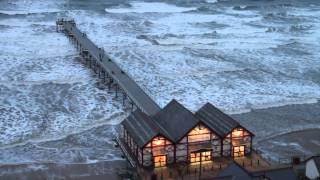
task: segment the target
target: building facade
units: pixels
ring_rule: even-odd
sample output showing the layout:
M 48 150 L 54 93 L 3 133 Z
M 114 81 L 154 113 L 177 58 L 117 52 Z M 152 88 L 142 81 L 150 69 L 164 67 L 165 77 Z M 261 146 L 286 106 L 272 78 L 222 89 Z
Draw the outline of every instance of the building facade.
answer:
M 313 156 L 309 158 L 306 161 L 306 165 L 305 169 L 306 167 L 305 175 L 306 177 L 312 180 L 315 179 L 320 179 L 320 156 Z
M 130 114 L 121 124 L 121 133 L 120 138 L 140 166 L 147 167 L 161 167 L 176 163 L 193 163 L 207 161 L 213 161 L 219 157 L 234 157 L 245 156 L 251 153 L 252 149 L 252 139 L 254 135 L 229 116 L 224 113 L 209 103 L 200 108 L 196 113 L 192 113 L 176 101 L 173 100 L 154 116 L 149 116 L 138 110 Z

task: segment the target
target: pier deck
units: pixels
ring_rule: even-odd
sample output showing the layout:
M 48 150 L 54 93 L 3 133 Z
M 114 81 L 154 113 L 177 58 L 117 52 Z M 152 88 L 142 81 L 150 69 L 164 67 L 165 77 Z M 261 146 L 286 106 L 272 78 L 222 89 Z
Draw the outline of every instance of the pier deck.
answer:
M 85 52 L 83 53 L 89 54 L 91 60 L 95 61 L 94 63 L 99 65 L 103 75 L 107 76 L 112 78 L 112 82 L 117 84 L 124 92 L 126 97 L 127 95 L 131 101 L 140 109 L 144 112 L 149 115 L 153 115 L 159 111 L 160 111 L 160 107 L 153 101 L 151 97 L 144 92 L 133 79 L 126 74 L 117 64 L 106 55 L 103 49 L 96 46 L 87 36 L 87 35 L 79 30 L 74 21 L 69 21 L 61 19 L 57 21 L 57 27 L 62 29 L 67 35 L 75 41 L 80 48 L 80 52 Z

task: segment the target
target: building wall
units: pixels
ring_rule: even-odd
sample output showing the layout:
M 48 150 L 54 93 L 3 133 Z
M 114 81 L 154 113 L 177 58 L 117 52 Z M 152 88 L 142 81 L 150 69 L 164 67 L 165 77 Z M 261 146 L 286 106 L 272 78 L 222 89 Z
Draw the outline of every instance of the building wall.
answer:
M 313 159 L 311 159 L 307 161 L 306 166 L 306 177 L 310 178 L 308 179 L 313 179 L 320 178 L 319 172 Z
M 216 134 L 212 133 L 211 134 L 211 140 L 212 156 L 215 157 L 220 157 L 221 155 L 221 140 Z
M 228 135 L 223 139 L 222 144 L 223 144 L 222 153 L 223 156 L 227 157 L 231 156 L 231 136 L 230 134 Z
M 143 148 L 143 165 L 146 166 L 152 166 L 154 163 L 154 158 L 155 156 L 159 156 L 166 155 L 166 162 L 167 164 L 174 163 L 174 144 L 173 144 L 167 139 L 161 136 L 156 136 L 158 137 L 152 138 L 154 139 Z
M 212 149 L 212 157 L 214 161 L 214 158 L 222 156 L 229 157 L 233 156 L 233 146 L 244 145 L 245 147 L 245 154 L 251 153 L 251 146 L 252 138 L 250 133 L 243 128 L 237 128 L 227 135 L 226 137 L 221 140 L 219 136 L 218 136 L 208 128 L 200 123 L 199 125 L 194 128 L 183 138 L 176 144 L 174 144 L 169 140 L 162 136 L 158 136 L 154 138 L 143 148 L 139 148 L 133 139 L 127 131 L 123 129 L 122 136 L 128 146 L 131 153 L 135 155 L 139 163 L 140 164 L 146 167 L 153 166 L 154 164 L 154 157 L 157 156 L 166 155 L 166 164 L 169 164 L 177 162 L 190 162 L 190 153 L 202 149 Z
M 142 155 L 143 152 L 141 148 L 138 148 L 138 160 L 139 164 L 141 164 L 143 163 L 142 160 L 143 162 Z
M 144 148 L 143 151 L 143 163 L 142 165 L 146 167 L 154 165 L 153 164 L 153 162 L 152 149 L 148 147 L 146 148 Z
M 142 158 L 140 157 L 139 156 L 139 149 L 141 153 L 141 150 L 140 149 L 134 140 L 127 131 L 123 128 L 122 127 L 121 132 L 122 130 L 121 135 L 124 141 L 127 145 L 128 146 L 131 153 L 132 154 L 136 157 L 138 158 L 138 161 L 140 161 L 139 158 Z
M 188 160 L 188 144 L 187 137 L 182 138 L 179 142 L 179 143 L 176 144 L 176 162 L 187 162 Z
M 200 123 L 195 127 L 181 140 L 180 140 L 178 144 L 176 144 L 176 161 L 179 162 L 188 162 L 190 159 L 190 153 L 201 149 L 212 149 L 212 158 L 221 156 L 221 141 L 219 137 L 207 127 Z
M 239 128 L 236 128 L 223 139 L 222 144 L 223 142 L 222 155 L 227 157 L 229 156 L 233 156 L 233 148 L 237 146 L 245 146 L 244 154 L 250 154 L 252 149 L 252 136 L 248 131 L 241 127 L 237 127 Z

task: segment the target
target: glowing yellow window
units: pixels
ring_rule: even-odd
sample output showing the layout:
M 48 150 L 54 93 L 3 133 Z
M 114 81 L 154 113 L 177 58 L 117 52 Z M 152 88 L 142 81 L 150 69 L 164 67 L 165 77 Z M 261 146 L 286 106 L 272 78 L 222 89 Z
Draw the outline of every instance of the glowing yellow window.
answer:
M 161 167 L 166 166 L 166 155 L 161 155 L 159 156 L 155 156 L 154 159 L 154 166 L 157 167 Z
M 207 151 L 205 152 L 201 152 L 191 153 L 190 156 L 190 161 L 191 163 L 203 161 L 211 161 L 211 151 Z
M 243 130 L 241 129 L 235 129 L 237 130 L 233 130 L 232 135 L 232 137 L 242 137 L 243 135 Z
M 233 153 L 234 157 L 240 157 L 245 155 L 245 146 L 235 146 L 233 149 Z

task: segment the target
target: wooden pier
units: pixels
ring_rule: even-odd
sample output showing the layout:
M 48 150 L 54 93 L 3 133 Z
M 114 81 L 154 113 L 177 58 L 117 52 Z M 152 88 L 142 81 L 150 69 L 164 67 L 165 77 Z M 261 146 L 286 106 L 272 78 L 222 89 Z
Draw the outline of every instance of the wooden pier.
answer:
M 161 108 L 153 101 L 151 97 L 146 94 L 137 84 L 134 80 L 130 77 L 104 52 L 103 48 L 100 48 L 93 43 L 87 36 L 86 33 L 80 31 L 77 27 L 75 21 L 71 20 L 59 19 L 56 23 L 57 27 L 57 31 L 65 33 L 72 41 L 80 52 L 80 54 L 86 61 L 90 68 L 91 68 L 107 83 L 109 88 L 114 87 L 116 93 L 116 97 L 118 97 L 118 93 L 122 93 L 122 100 L 124 105 L 127 100 L 131 105 L 131 111 L 136 107 L 144 112 L 149 115 L 153 115 L 157 113 Z

